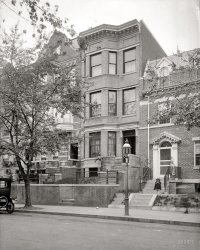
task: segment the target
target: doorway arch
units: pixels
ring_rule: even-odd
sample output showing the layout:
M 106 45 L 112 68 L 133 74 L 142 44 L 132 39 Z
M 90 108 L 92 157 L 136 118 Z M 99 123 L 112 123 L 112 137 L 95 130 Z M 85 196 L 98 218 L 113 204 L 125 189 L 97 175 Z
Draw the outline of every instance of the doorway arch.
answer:
M 171 166 L 173 160 L 173 166 L 176 167 L 178 166 L 178 144 L 181 140 L 180 138 L 166 132 L 163 133 L 159 135 L 160 136 L 156 138 L 152 141 L 153 147 L 153 178 L 155 179 L 164 175 L 168 167 Z

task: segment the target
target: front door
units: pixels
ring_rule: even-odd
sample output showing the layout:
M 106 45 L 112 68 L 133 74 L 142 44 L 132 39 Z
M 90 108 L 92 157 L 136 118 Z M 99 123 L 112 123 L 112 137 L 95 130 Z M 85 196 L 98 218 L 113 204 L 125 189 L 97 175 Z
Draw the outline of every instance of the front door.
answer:
M 167 170 L 171 165 L 171 143 L 167 141 L 165 142 L 163 142 L 160 146 L 160 159 L 159 174 L 160 176 L 164 176 Z

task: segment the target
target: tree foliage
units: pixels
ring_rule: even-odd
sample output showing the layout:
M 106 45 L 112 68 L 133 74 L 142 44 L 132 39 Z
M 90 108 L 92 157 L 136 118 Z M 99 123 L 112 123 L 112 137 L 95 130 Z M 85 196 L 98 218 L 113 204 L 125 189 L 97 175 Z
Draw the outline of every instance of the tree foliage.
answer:
M 44 154 L 48 152 L 54 153 L 58 151 L 60 147 L 67 143 L 69 134 L 65 131 L 58 128 L 56 114 L 63 116 L 69 112 L 75 115 L 80 115 L 82 110 L 82 101 L 81 90 L 83 87 L 83 83 L 76 66 L 64 67 L 60 64 L 55 63 L 58 56 L 51 53 L 46 55 L 35 60 L 34 58 L 38 55 L 38 48 L 27 49 L 22 46 L 23 42 L 20 38 L 17 27 L 12 29 L 11 34 L 6 36 L 6 43 L 4 43 L 4 54 L 3 59 L 6 59 L 6 62 L 1 73 L 0 80 L 0 125 L 3 129 L 3 133 L 8 136 L 0 136 L 0 154 L 14 157 L 25 183 L 26 191 L 26 206 L 31 206 L 30 191 L 30 171 L 33 158 L 39 154 Z
M 49 1 L 41 0 L 10 0 L 7 2 L 2 0 L 2 4 L 6 6 L 6 7 L 10 9 L 10 11 L 14 12 L 20 17 L 24 20 L 28 20 L 33 27 L 35 27 L 35 33 L 31 34 L 35 37 L 37 36 L 41 39 L 47 38 L 46 37 L 46 30 L 50 28 L 50 27 L 54 29 L 63 29 L 69 34 L 73 37 L 76 34 L 73 25 L 69 25 L 69 21 L 67 18 L 63 19 L 59 17 L 58 13 L 59 9 L 59 5 L 52 6 Z M 24 30 L 24 32 L 28 32 L 26 31 Z
M 172 67 L 172 72 L 167 76 L 162 77 L 158 75 L 156 66 L 150 66 L 147 70 L 145 79 L 147 87 L 142 94 L 151 96 L 153 98 L 158 98 L 165 103 L 165 108 L 158 111 L 150 122 L 153 123 L 158 122 L 159 118 L 163 120 L 168 118 L 172 119 L 173 123 L 177 125 L 184 124 L 188 131 L 194 127 L 200 127 L 200 49 L 195 49 L 186 59 L 182 54 L 178 55 L 185 63 L 185 67 L 178 67 L 172 62 L 171 69 Z

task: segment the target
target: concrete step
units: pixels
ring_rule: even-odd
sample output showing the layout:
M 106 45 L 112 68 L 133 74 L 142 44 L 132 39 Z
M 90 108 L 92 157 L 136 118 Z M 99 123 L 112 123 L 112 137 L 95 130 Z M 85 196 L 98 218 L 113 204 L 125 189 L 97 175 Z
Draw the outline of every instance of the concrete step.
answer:
M 153 194 L 135 194 L 135 193 L 131 195 L 130 203 L 130 207 L 145 208 L 146 206 L 146 209 L 151 209 L 152 206 L 156 197 L 156 193 L 155 195 Z

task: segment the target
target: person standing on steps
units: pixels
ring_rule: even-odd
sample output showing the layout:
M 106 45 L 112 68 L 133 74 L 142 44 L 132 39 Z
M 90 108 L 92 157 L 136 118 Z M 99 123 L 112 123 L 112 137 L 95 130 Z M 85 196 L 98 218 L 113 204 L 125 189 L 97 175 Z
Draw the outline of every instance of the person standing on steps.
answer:
M 160 189 L 161 191 L 161 183 L 160 179 L 156 179 L 154 187 L 154 190 L 157 190 L 157 193 Z

